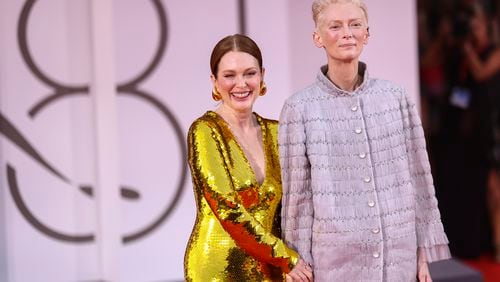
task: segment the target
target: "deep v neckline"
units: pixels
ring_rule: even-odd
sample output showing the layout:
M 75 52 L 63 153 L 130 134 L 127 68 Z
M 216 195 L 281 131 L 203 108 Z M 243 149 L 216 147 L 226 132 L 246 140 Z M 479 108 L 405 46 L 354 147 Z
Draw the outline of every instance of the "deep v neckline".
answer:
M 263 122 L 261 117 L 257 113 L 253 112 L 252 114 L 256 117 L 257 123 L 259 124 L 261 131 L 261 135 L 262 147 L 261 147 L 264 158 L 264 171 L 263 176 L 262 183 L 259 183 L 257 176 L 242 145 L 241 145 L 236 136 L 231 129 L 231 127 L 229 124 L 221 115 L 214 111 L 209 111 L 209 113 L 213 113 L 224 125 L 229 132 L 230 132 L 231 136 L 234 140 L 238 148 L 241 152 L 244 160 L 247 166 L 251 172 L 253 180 L 253 183 L 260 187 L 265 183 L 267 179 L 268 165 L 268 157 L 265 148 L 266 138 L 266 129 Z

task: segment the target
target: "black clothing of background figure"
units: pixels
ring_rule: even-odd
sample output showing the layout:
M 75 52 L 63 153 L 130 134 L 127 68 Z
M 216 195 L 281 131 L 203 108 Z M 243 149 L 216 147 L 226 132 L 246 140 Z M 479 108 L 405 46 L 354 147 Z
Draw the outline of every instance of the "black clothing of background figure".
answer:
M 488 177 L 492 164 L 492 153 L 494 145 L 493 133 L 495 108 L 498 108 L 498 94 L 500 90 L 500 71 L 485 80 L 475 79 L 468 62 L 465 58 L 466 54 L 461 53 L 462 59 L 455 60 L 461 64 L 456 68 L 454 87 L 451 91 L 448 106 L 444 115 L 445 119 L 441 140 L 440 153 L 437 170 L 439 174 L 438 180 L 440 207 L 443 212 L 443 222 L 450 241 L 450 248 L 454 256 L 471 258 L 479 256 L 483 251 L 492 249 L 490 223 L 486 198 Z M 482 63 L 486 62 L 491 55 L 496 49 L 491 43 L 479 53 L 479 59 Z
M 490 248 L 483 243 L 491 241 L 485 237 L 489 232 L 486 204 L 486 181 L 488 173 L 488 164 L 486 151 L 485 125 L 481 122 L 484 118 L 485 105 L 484 92 L 480 92 L 482 87 L 470 79 L 458 79 L 450 95 L 450 100 L 459 91 L 464 91 L 470 100 L 462 107 L 450 104 L 445 110 L 443 131 L 441 133 L 439 155 L 437 162 L 437 186 L 439 190 L 440 209 L 442 213 L 443 223 L 450 242 L 450 250 L 454 256 L 469 258 L 478 257 L 483 250 Z

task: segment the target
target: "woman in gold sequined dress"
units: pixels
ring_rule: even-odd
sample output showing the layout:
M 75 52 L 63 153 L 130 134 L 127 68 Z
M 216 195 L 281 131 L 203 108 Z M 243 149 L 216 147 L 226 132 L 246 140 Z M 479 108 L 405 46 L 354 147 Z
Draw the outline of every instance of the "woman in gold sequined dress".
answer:
M 281 197 L 281 182 L 277 143 L 277 121 L 266 119 L 251 111 L 256 99 L 266 93 L 266 87 L 263 81 L 264 72 L 261 53 L 254 41 L 245 36 L 236 34 L 223 38 L 214 48 L 210 59 L 213 87 L 212 98 L 221 102 L 216 111 L 209 111 L 192 123 L 188 135 L 189 160 L 197 208 L 197 218 L 186 251 L 184 261 L 185 275 L 186 281 L 281 281 L 285 280 L 308 281 L 312 278 L 311 268 L 300 259 L 295 251 L 287 247 L 280 238 L 279 221 L 279 208 Z

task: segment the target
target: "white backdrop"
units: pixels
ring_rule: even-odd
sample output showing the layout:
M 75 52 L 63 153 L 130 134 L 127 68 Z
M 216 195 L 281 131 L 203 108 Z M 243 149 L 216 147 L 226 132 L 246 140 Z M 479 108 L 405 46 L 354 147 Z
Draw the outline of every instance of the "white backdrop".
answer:
M 217 105 L 211 100 L 209 57 L 212 47 L 222 37 L 239 31 L 238 0 L 193 1 L 159 0 L 152 1 L 116 0 L 1 0 L 0 5 L 0 281 L 18 282 L 31 281 L 181 281 L 183 276 L 183 253 L 194 221 L 195 209 L 191 183 L 185 160 L 185 135 L 191 121 Z M 312 82 L 320 65 L 326 62 L 324 51 L 312 45 L 312 23 L 309 0 L 245 0 L 246 32 L 260 45 L 263 52 L 268 94 L 257 101 L 255 110 L 264 116 L 277 118 L 284 100 L 294 92 Z M 368 0 L 371 38 L 363 56 L 371 75 L 393 80 L 407 88 L 411 95 L 418 98 L 415 0 Z

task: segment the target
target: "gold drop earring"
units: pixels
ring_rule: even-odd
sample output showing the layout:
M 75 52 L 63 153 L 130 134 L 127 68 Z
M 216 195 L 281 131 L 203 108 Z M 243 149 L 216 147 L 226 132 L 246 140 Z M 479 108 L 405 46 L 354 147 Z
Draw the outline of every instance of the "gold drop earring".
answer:
M 212 91 L 212 97 L 215 102 L 216 100 L 216 102 L 221 100 L 222 98 L 221 94 L 220 94 L 215 86 L 214 87 Z
M 266 84 L 262 81 L 260 87 L 259 97 L 260 96 L 264 96 L 267 92 L 267 88 Z

